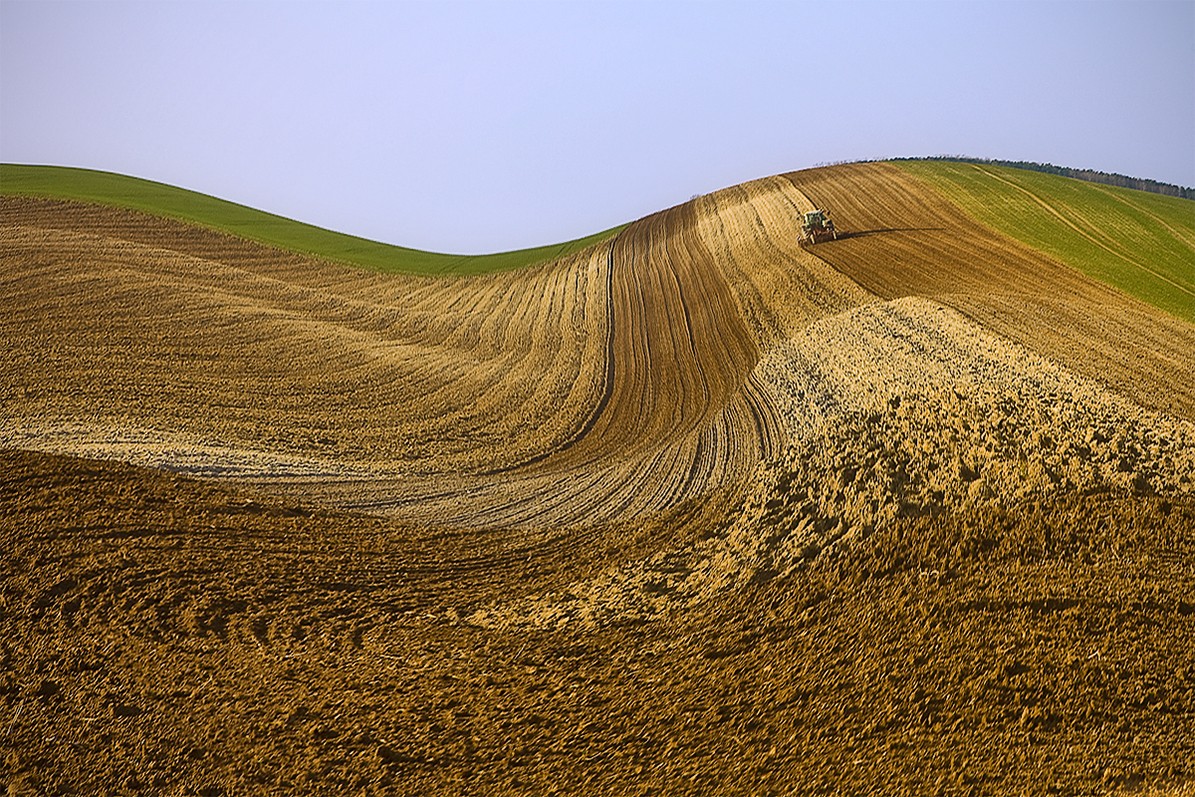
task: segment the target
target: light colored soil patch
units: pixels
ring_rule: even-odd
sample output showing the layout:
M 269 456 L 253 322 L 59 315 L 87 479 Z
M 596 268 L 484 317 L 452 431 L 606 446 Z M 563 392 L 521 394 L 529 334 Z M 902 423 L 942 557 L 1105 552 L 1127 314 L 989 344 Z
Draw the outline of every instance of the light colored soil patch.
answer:
M 67 419 L 56 423 L 42 420 L 5 419 L 0 425 L 0 448 L 5 448 L 119 461 L 180 474 L 238 482 L 307 482 L 333 480 L 373 480 L 386 474 L 378 468 L 358 467 L 336 460 L 292 456 L 265 450 L 254 450 L 213 440 L 143 428 L 95 426 Z
M 955 311 L 928 300 L 911 298 L 861 307 L 815 323 L 767 353 L 756 370 L 761 382 L 771 390 L 791 443 L 781 456 L 758 469 L 737 519 L 699 543 L 621 565 L 596 578 L 556 592 L 481 610 L 470 621 L 492 627 L 549 627 L 614 623 L 651 618 L 760 580 L 787 573 L 846 536 L 868 535 L 899 517 L 969 511 L 980 505 L 1021 506 L 1049 501 L 1058 493 L 1183 496 L 1195 495 L 1195 424 L 1144 409 L 1096 384 L 984 330 Z
M 385 794 L 1137 793 L 1188 782 L 1195 753 L 1194 533 L 1195 330 L 969 220 L 924 184 L 895 168 L 871 163 L 758 180 L 640 220 L 606 244 L 538 268 L 458 281 L 369 274 L 135 213 L 49 201 L 0 198 L 0 446 L 0 490 L 0 780 L 12 793 Z M 829 206 L 845 238 L 797 247 L 800 209 Z M 153 466 L 32 452 L 28 448 L 117 458 Z

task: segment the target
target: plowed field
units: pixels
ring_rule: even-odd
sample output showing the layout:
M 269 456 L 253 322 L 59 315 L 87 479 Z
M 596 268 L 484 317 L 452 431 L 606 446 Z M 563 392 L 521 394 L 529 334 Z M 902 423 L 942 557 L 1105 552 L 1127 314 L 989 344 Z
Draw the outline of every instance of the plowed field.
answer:
M 137 211 L 46 198 L 0 197 L 0 734 L 0 766 L 11 794 L 478 793 L 1195 793 L 1195 327 L 977 221 L 914 172 L 888 164 L 861 164 L 793 173 L 728 188 L 634 222 L 612 237 L 543 265 L 479 276 L 432 278 L 368 272 Z M 829 206 L 844 237 L 804 249 L 797 243 L 801 211 Z

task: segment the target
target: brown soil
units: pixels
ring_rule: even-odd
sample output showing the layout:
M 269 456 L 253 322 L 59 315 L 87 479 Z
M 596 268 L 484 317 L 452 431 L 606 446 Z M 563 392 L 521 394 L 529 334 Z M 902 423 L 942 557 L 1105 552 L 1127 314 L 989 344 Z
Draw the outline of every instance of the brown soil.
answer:
M 796 173 L 727 189 L 639 221 L 611 242 L 528 271 L 449 281 L 369 274 L 139 214 L 40 199 L 0 201 L 0 545 L 0 769 L 12 794 L 475 793 L 1192 793 L 1195 770 L 1195 331 L 976 224 L 904 172 L 875 164 Z M 828 204 L 848 237 L 804 249 L 797 244 L 798 210 Z

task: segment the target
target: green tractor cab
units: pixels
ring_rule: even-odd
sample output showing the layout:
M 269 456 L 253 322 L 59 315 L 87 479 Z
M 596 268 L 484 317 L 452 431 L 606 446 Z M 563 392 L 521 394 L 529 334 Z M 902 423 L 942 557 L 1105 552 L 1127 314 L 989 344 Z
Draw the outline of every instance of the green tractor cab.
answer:
M 806 244 L 814 244 L 819 240 L 838 239 L 838 234 L 827 210 L 814 210 L 804 213 L 804 222 L 801 229 L 801 243 Z

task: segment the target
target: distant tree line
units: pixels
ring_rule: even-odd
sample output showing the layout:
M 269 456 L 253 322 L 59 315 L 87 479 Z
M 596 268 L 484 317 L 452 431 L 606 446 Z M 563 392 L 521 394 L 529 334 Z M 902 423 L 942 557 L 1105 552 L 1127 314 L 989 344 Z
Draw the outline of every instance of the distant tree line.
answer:
M 1076 169 L 1029 161 L 1015 161 L 975 158 L 963 156 L 932 156 L 917 158 L 893 158 L 898 161 L 946 161 L 1001 166 L 1051 174 L 1102 184 L 1128 188 L 1187 199 L 1195 200 L 1195 188 L 1189 188 L 1148 179 L 1130 177 L 1125 175 L 1086 169 Z

